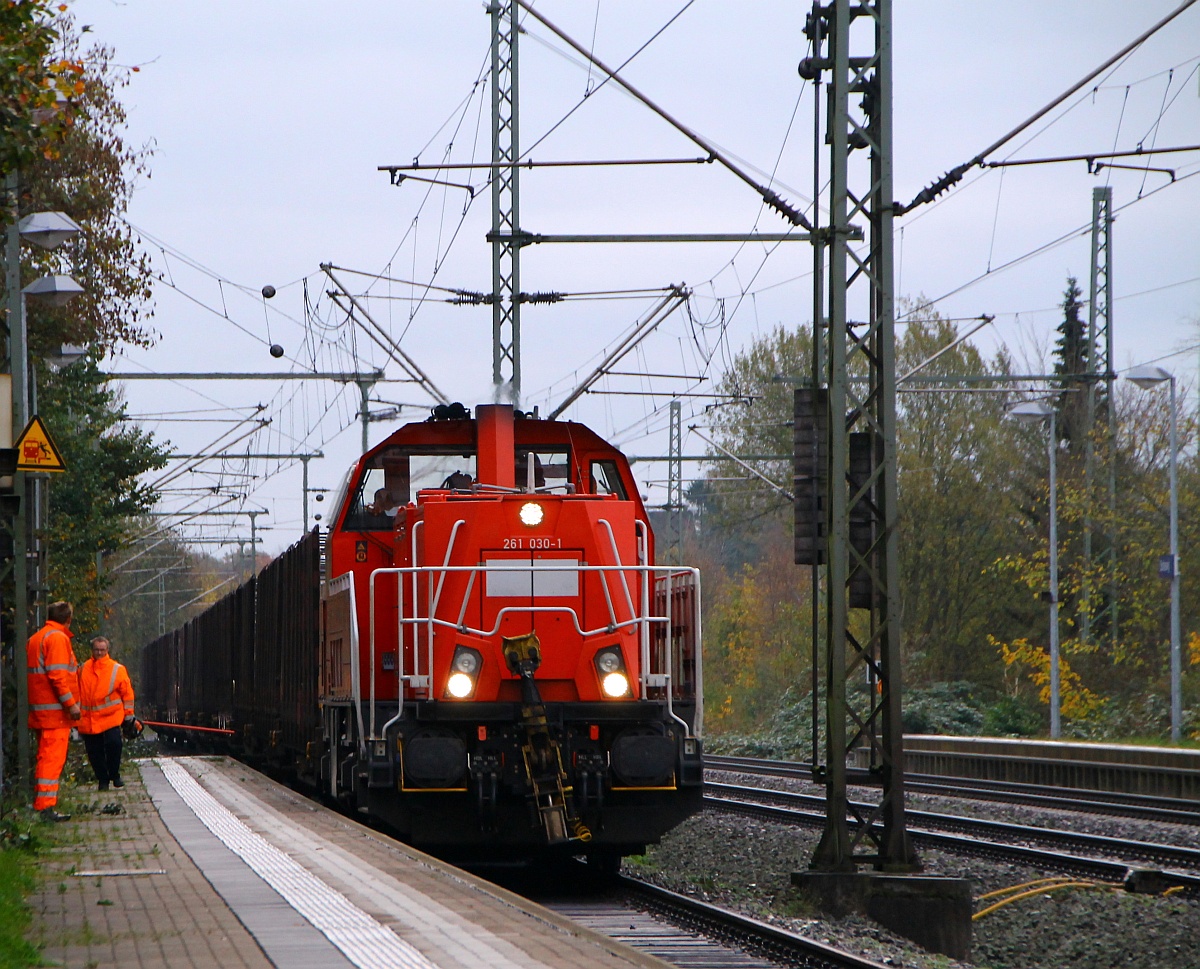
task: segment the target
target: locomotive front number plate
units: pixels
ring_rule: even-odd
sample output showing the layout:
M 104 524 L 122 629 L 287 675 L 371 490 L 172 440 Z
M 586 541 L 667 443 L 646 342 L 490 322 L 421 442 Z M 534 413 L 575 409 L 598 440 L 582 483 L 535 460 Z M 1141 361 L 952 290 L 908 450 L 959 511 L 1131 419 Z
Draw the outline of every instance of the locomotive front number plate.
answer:
M 503 549 L 554 549 L 562 547 L 562 539 L 549 537 L 531 537 L 519 536 L 503 539 Z

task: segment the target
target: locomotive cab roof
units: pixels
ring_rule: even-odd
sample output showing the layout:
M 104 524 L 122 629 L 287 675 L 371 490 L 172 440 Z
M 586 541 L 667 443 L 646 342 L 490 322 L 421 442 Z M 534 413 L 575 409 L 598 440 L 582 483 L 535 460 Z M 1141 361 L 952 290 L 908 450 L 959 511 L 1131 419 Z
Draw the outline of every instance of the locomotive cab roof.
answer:
M 570 421 L 542 420 L 503 404 L 478 405 L 473 416 L 462 405 L 439 405 L 431 419 L 402 426 L 367 452 L 350 471 L 339 496 L 337 527 L 350 530 L 376 530 L 390 527 L 395 508 L 417 501 L 418 494 L 429 489 L 477 495 L 536 490 L 548 494 L 609 495 L 635 502 L 637 518 L 647 521 L 646 512 L 625 456 L 585 425 Z

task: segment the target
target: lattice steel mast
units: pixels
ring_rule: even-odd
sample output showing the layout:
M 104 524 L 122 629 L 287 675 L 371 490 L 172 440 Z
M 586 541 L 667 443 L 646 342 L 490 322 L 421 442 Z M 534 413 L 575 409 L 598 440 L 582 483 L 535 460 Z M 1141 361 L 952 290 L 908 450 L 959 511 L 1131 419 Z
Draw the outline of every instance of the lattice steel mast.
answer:
M 1096 436 L 1103 434 L 1102 466 L 1105 473 L 1108 492 L 1109 523 L 1106 530 L 1108 541 L 1100 556 L 1111 578 L 1107 608 L 1109 615 L 1109 634 L 1114 650 L 1118 642 L 1118 595 L 1115 587 L 1116 550 L 1113 526 L 1115 519 L 1115 450 L 1116 416 L 1113 396 L 1115 375 L 1112 356 L 1111 279 L 1112 186 L 1096 186 L 1093 191 L 1088 333 L 1085 366 L 1087 374 L 1087 435 L 1085 469 L 1085 492 L 1090 510 L 1096 476 Z M 1089 512 L 1084 531 L 1084 584 L 1082 590 L 1081 637 L 1085 643 L 1092 641 L 1092 605 L 1093 523 Z M 1104 397 L 1098 401 L 1097 396 L 1103 383 Z
M 899 558 L 898 553 L 896 393 L 893 252 L 891 1 L 836 0 L 828 5 L 815 4 L 805 29 L 815 54 L 801 63 L 800 74 L 815 81 L 828 71 L 826 141 L 829 147 L 829 224 L 823 233 L 828 267 L 827 308 L 813 321 L 827 320 L 825 359 L 814 367 L 815 408 L 824 411 L 825 544 L 827 565 L 825 646 L 826 728 L 825 762 L 821 767 L 827 787 L 826 826 L 810 865 L 819 871 L 851 871 L 864 862 L 884 871 L 911 871 L 921 867 L 908 837 L 905 820 L 901 718 Z M 859 748 L 868 749 L 870 766 L 881 782 L 880 802 L 851 825 L 846 787 L 847 759 Z M 865 249 L 852 246 L 854 221 L 865 222 L 869 233 Z M 867 384 L 850 382 L 850 372 L 867 373 Z M 868 683 L 866 694 L 849 688 L 857 678 Z
M 520 250 L 519 214 L 518 33 L 516 0 L 498 0 L 487 7 L 492 26 L 491 57 L 492 158 L 491 179 L 492 227 L 487 239 L 492 243 L 493 376 L 497 397 L 519 404 L 521 384 L 520 343 Z
M 669 411 L 668 493 L 666 504 L 667 528 L 667 541 L 662 560 L 677 565 L 682 564 L 683 560 L 682 550 L 683 520 L 682 463 L 681 400 L 670 400 Z

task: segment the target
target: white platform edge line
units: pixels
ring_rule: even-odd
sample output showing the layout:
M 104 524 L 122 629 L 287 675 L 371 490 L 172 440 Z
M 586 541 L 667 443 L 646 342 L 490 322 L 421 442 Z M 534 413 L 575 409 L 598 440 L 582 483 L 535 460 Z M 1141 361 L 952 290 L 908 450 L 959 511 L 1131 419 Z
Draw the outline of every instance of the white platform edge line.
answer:
M 367 969 L 439 969 L 417 949 L 353 904 L 349 900 L 245 825 L 200 785 L 184 767 L 166 758 L 153 758 L 154 762 L 187 805 L 207 828 L 269 885 L 296 911 L 325 936 L 357 966 Z

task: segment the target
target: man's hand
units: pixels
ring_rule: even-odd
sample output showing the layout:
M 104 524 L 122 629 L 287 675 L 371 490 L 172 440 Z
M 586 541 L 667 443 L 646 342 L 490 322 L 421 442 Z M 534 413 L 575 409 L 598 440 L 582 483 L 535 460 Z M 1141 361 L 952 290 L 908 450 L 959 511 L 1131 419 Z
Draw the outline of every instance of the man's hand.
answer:
M 74 702 L 67 710 L 68 714 L 72 720 L 79 720 L 81 717 L 81 711 L 78 704 Z

